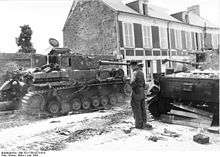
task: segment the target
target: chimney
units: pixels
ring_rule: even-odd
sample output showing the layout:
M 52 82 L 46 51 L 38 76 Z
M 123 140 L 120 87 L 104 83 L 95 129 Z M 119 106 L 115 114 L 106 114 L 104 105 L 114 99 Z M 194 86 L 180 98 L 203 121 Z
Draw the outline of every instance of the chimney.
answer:
M 187 12 L 192 12 L 197 15 L 200 16 L 200 6 L 198 5 L 194 5 L 192 6 L 191 6 L 187 8 Z

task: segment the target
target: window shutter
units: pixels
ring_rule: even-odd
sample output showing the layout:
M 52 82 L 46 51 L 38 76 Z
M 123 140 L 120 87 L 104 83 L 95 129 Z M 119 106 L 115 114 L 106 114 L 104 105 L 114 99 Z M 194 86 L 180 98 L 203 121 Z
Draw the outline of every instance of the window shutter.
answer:
M 141 24 L 134 24 L 134 31 L 135 45 L 136 48 L 143 48 L 143 43 L 142 34 L 142 30 L 141 26 L 142 28 Z
M 192 50 L 195 50 L 195 41 L 194 32 L 191 32 L 192 44 Z
M 124 47 L 123 38 L 123 33 L 122 22 L 120 21 L 118 22 L 119 28 L 119 39 L 120 47 Z
M 205 47 L 208 48 L 212 48 L 212 44 L 211 35 L 210 33 L 207 33 L 205 37 Z
M 174 29 L 170 29 L 171 38 L 170 42 L 171 40 L 171 49 L 175 49 L 176 48 L 175 45 L 175 38 Z
M 160 48 L 160 46 L 159 41 L 160 43 L 159 34 L 159 27 L 157 26 L 151 26 L 152 30 L 152 38 L 153 48 Z
M 181 31 L 182 43 L 182 49 L 186 50 L 186 40 L 185 31 Z

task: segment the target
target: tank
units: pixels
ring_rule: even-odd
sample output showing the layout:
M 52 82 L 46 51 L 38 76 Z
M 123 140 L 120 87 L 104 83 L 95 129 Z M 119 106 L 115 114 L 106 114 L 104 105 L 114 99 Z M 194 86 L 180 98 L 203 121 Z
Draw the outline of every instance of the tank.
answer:
M 185 72 L 179 72 L 158 77 L 158 82 L 160 90 L 157 91 L 155 98 L 151 102 L 149 106 L 149 110 L 155 117 L 159 117 L 162 114 L 169 112 L 172 108 L 172 103 L 176 103 L 194 107 L 203 110 L 213 113 L 213 123 L 219 124 L 218 116 L 219 117 L 219 71 L 202 70 L 196 69 L 196 70 Z M 185 62 L 173 60 L 166 60 L 168 61 L 172 61 L 186 64 L 190 64 L 194 66 L 199 67 L 202 63 L 195 63 Z
M 102 109 L 109 109 L 131 93 L 131 89 L 129 85 L 129 78 L 124 76 L 124 71 L 120 67 L 128 64 L 120 62 L 109 56 L 105 56 L 91 55 L 91 56 L 72 53 L 71 50 L 64 48 L 53 48 L 48 55 L 48 59 L 49 63 L 46 65 L 29 72 L 24 75 L 24 82 L 29 85 L 28 92 L 22 97 L 22 109 L 25 113 L 32 114 L 61 115 L 74 111 L 85 112 Z

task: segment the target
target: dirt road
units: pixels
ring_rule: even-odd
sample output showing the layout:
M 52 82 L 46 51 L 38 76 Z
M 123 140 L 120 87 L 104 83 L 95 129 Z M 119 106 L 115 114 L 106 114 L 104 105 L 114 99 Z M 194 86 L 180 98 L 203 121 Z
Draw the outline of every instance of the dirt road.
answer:
M 78 150 L 76 151 L 85 150 L 219 150 L 220 142 L 220 138 L 219 134 L 214 134 L 194 128 L 167 124 L 152 120 L 153 130 L 140 130 L 132 128 L 134 126 L 134 122 L 129 104 L 127 103 L 119 107 L 115 107 L 111 110 L 105 111 L 99 111 L 91 113 L 79 114 L 47 119 L 32 119 L 26 120 L 16 116 L 13 122 L 10 118 L 5 124 L 2 117 L 0 120 L 0 151 L 71 151 Z M 202 132 L 210 137 L 210 143 L 206 145 L 197 144 L 192 139 L 194 135 L 199 132 Z M 175 136 L 175 137 L 164 134 L 165 129 L 166 130 L 174 132 L 179 136 Z M 157 141 L 149 140 L 150 137 L 157 137 Z

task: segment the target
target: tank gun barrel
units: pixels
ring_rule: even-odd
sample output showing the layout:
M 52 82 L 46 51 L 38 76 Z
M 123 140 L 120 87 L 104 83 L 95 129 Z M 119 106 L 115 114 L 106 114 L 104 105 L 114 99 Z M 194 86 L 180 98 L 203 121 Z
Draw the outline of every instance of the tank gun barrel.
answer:
M 120 62 L 108 61 L 104 61 L 100 60 L 99 63 L 99 65 L 125 65 L 129 66 L 131 64 Z
M 193 62 L 182 61 L 169 59 L 166 59 L 162 60 L 162 62 L 163 64 L 169 61 L 172 62 L 180 63 L 184 64 L 188 64 L 193 66 L 197 66 L 201 64 Z

